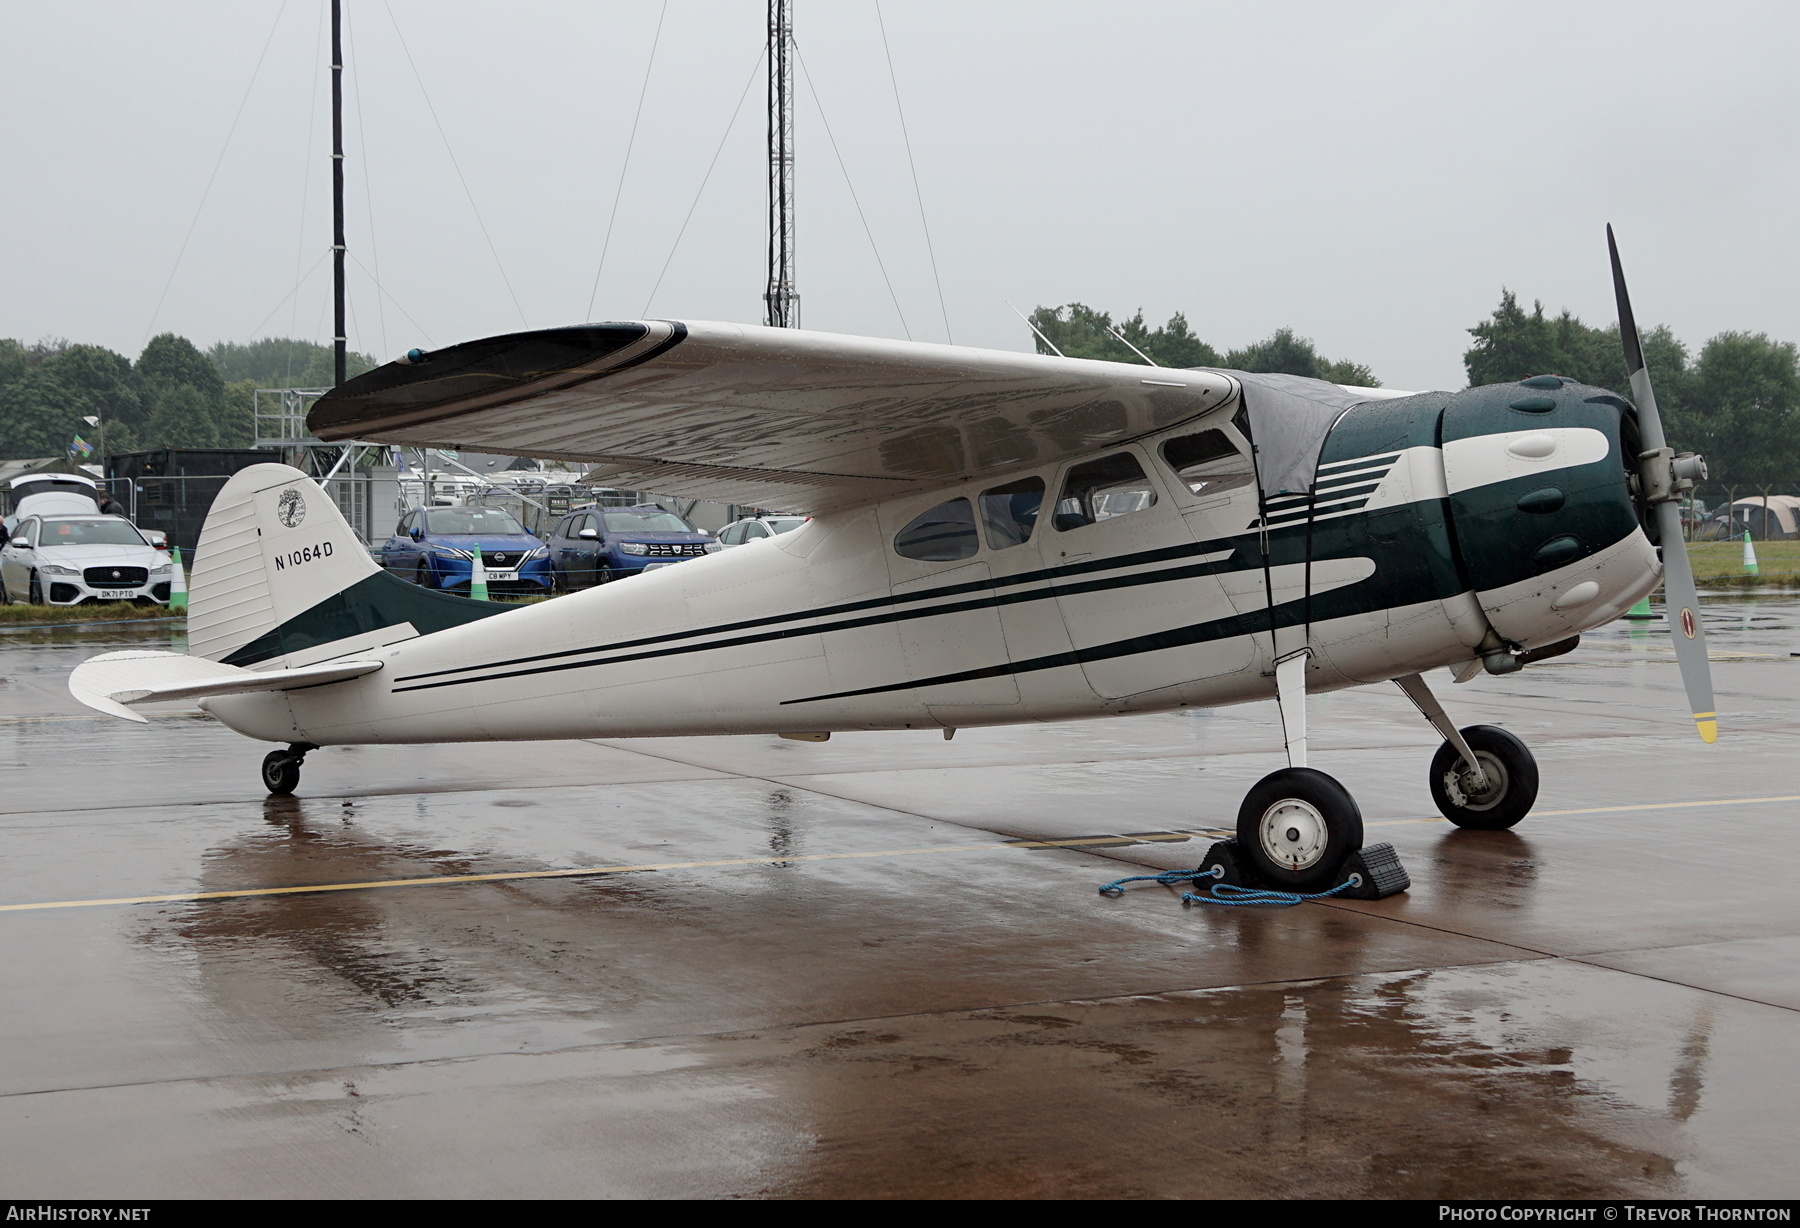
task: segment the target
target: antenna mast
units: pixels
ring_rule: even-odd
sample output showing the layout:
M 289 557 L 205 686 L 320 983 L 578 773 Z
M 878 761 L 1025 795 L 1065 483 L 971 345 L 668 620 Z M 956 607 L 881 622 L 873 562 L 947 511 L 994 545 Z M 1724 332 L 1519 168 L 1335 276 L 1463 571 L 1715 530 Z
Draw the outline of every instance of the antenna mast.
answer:
M 768 0 L 768 127 L 769 181 L 768 278 L 765 293 L 765 324 L 775 327 L 799 327 L 799 297 L 795 289 L 794 260 L 794 201 L 793 38 L 791 0 Z
M 334 330 L 335 370 L 334 387 L 346 381 L 346 347 L 347 343 L 345 281 L 344 162 L 342 122 L 342 81 L 341 0 L 332 0 L 331 9 L 334 244 Z

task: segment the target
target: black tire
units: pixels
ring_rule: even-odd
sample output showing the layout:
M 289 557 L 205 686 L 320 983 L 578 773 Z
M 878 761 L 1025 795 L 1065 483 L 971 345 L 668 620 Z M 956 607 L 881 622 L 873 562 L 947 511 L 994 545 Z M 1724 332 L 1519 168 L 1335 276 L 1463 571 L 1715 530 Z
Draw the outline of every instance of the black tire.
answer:
M 1285 768 L 1262 779 L 1249 791 L 1240 808 L 1237 824 L 1237 845 L 1259 878 L 1275 888 L 1303 893 L 1321 891 L 1333 885 L 1347 857 L 1363 846 L 1363 824 L 1359 808 L 1347 790 L 1331 776 L 1310 768 Z
M 283 749 L 268 753 L 262 762 L 262 780 L 269 793 L 276 795 L 289 795 L 296 789 L 300 778 L 301 760 Z
M 39 605 L 46 604 L 39 576 L 35 569 L 30 573 L 27 600 L 29 604 Z
M 1481 763 L 1490 787 L 1485 793 L 1476 793 L 1467 777 L 1469 765 L 1447 740 L 1433 757 L 1429 777 L 1430 794 L 1441 813 L 1459 827 L 1477 830 L 1502 830 L 1513 827 L 1531 810 L 1539 790 L 1539 773 L 1533 755 L 1523 742 L 1505 729 L 1479 724 L 1459 731 Z

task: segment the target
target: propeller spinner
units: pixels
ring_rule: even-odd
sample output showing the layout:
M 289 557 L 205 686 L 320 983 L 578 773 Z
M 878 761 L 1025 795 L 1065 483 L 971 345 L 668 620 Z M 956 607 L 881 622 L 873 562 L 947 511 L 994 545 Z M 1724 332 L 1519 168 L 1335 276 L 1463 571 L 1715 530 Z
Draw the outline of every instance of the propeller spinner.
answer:
M 1630 303 L 1612 226 L 1607 225 L 1607 234 L 1623 349 L 1633 398 L 1637 405 L 1643 451 L 1639 455 L 1639 478 L 1642 496 L 1655 512 L 1664 567 L 1665 609 L 1682 679 L 1700 736 L 1707 744 L 1716 741 L 1717 716 L 1697 592 L 1684 544 L 1677 498 L 1707 473 L 1703 458 L 1692 454 L 1677 455 L 1667 444 Z

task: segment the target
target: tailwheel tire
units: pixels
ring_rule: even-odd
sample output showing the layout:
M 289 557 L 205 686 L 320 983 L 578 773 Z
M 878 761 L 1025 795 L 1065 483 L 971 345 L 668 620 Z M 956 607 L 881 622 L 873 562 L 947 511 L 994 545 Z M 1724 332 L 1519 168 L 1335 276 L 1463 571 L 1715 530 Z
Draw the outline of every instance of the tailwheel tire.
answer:
M 284 750 L 276 750 L 266 755 L 262 762 L 262 780 L 269 793 L 276 795 L 288 795 L 293 793 L 300 780 L 301 760 Z
M 1363 825 L 1360 810 L 1348 791 L 1335 778 L 1311 768 L 1291 767 L 1270 774 L 1251 789 L 1241 805 L 1237 823 L 1237 843 L 1259 877 L 1272 887 L 1303 893 L 1321 891 L 1333 885 L 1346 859 L 1363 845 Z
M 1467 762 L 1448 741 L 1442 744 L 1432 759 L 1428 784 L 1435 804 L 1448 820 L 1460 827 L 1478 830 L 1502 830 L 1512 827 L 1530 811 L 1539 790 L 1539 773 L 1533 755 L 1521 740 L 1503 728 L 1479 724 L 1459 731 L 1482 766 L 1486 787 L 1479 787 Z

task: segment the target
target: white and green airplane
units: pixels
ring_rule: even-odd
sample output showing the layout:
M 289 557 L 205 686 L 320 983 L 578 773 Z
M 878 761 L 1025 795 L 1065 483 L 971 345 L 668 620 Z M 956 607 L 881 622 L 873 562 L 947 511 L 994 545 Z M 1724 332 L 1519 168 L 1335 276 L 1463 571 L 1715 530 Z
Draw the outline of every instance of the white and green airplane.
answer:
M 1667 581 L 1674 642 L 1702 738 L 1716 730 L 1703 638 L 1674 501 L 1705 469 L 1666 446 L 1614 252 L 1614 269 L 1635 402 L 1553 375 L 1454 392 L 1391 393 L 1286 376 L 1161 368 L 717 323 L 654 321 L 601 323 L 494 337 L 391 363 L 345 384 L 316 403 L 308 422 L 319 438 L 443 446 L 580 461 L 604 484 L 812 513 L 801 529 L 537 605 L 507 606 L 422 590 L 379 569 L 315 482 L 287 465 L 261 464 L 234 475 L 215 500 L 198 543 L 190 593 L 189 654 L 120 651 L 75 669 L 69 688 L 88 706 L 137 721 L 136 704 L 193 699 L 233 730 L 275 744 L 262 769 L 271 792 L 293 791 L 306 753 L 332 745 L 747 733 L 820 741 L 836 731 L 978 727 L 1278 699 L 1289 764 L 1253 787 L 1238 813 L 1239 847 L 1263 879 L 1298 892 L 1321 889 L 1363 841 L 1359 809 L 1337 780 L 1306 765 L 1306 694 L 1394 680 L 1444 737 L 1428 779 L 1442 814 L 1463 827 L 1508 828 L 1530 811 L 1539 782 L 1531 752 L 1502 728 L 1454 726 L 1425 684 L 1428 670 L 1505 673 L 1563 652 Z

